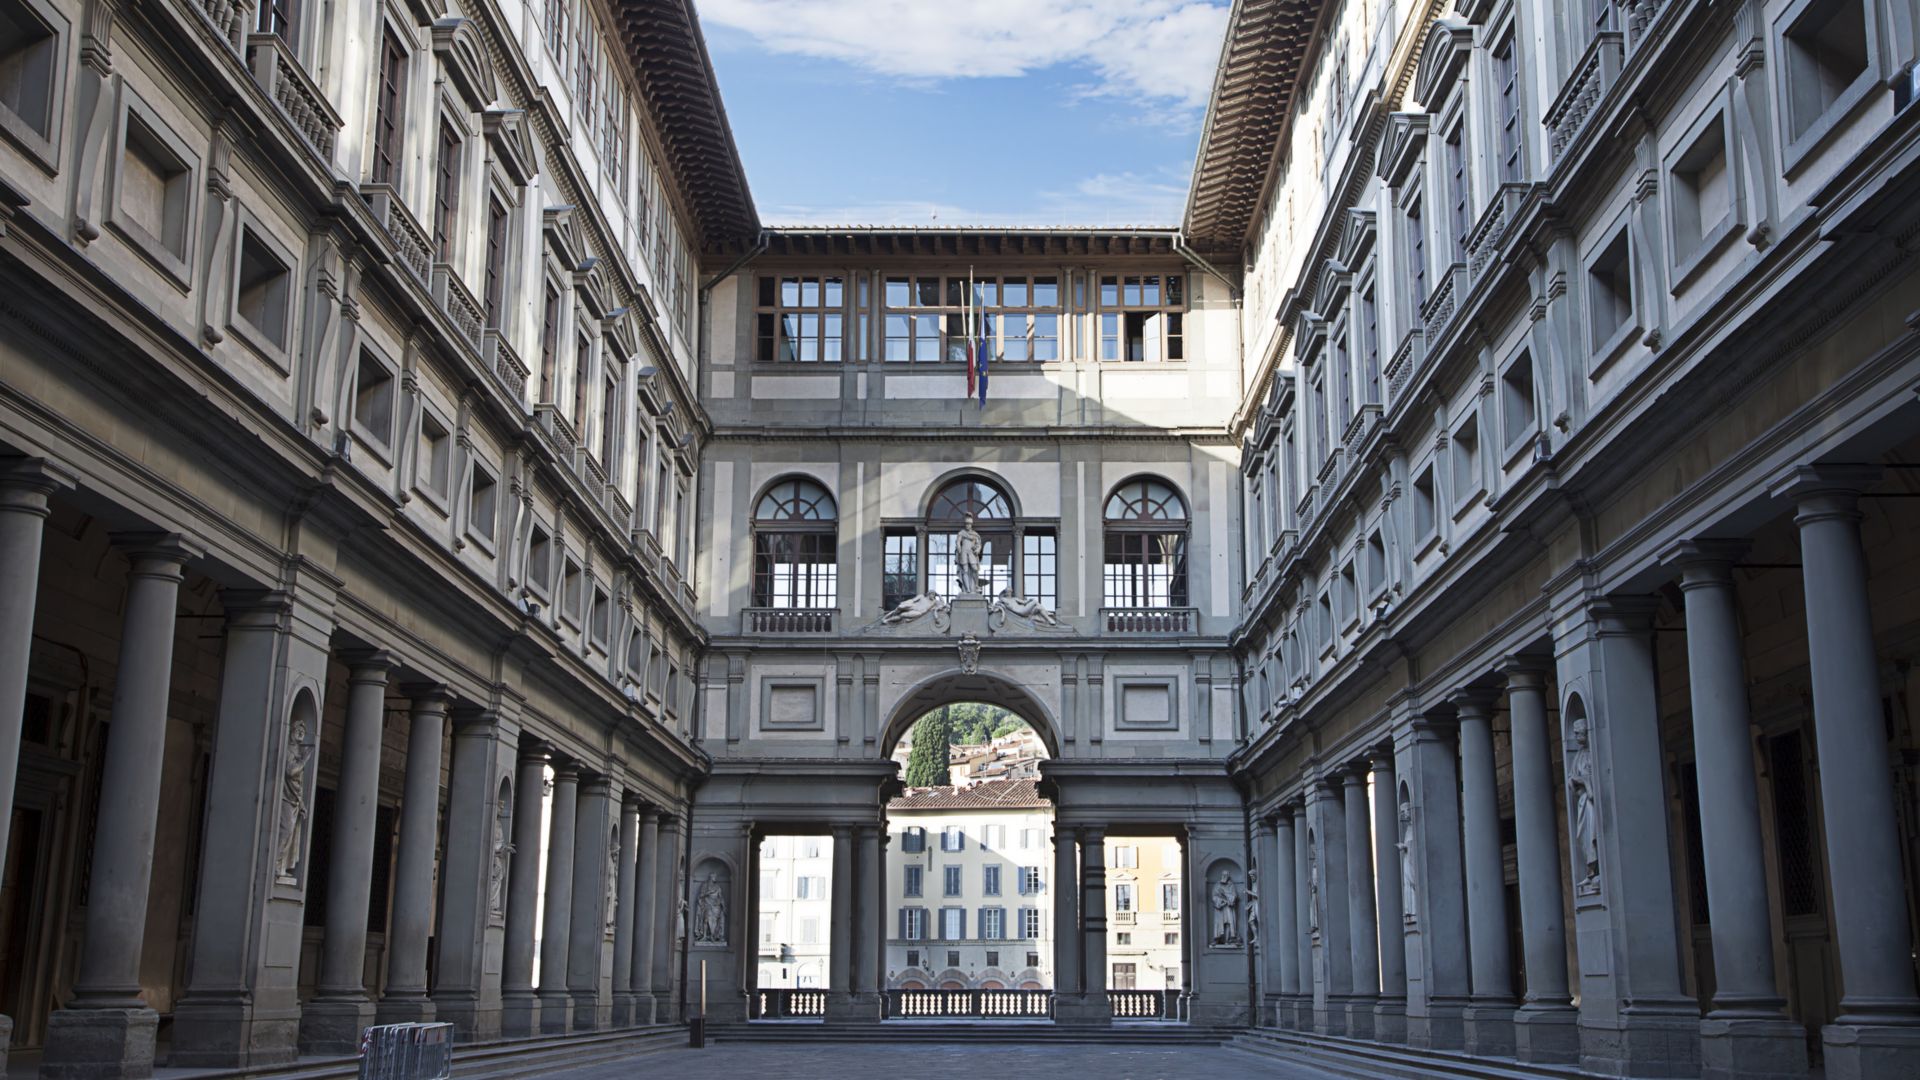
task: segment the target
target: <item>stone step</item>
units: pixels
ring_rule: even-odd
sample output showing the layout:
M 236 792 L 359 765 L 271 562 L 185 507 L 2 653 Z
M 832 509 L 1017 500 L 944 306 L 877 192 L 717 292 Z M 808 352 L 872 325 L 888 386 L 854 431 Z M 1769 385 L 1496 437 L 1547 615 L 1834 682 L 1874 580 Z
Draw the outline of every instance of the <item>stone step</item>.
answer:
M 1422 1051 L 1345 1037 L 1266 1029 L 1249 1029 L 1238 1034 L 1228 1045 L 1251 1053 L 1310 1064 L 1338 1075 L 1359 1078 L 1395 1078 L 1399 1080 L 1428 1080 L 1432 1078 L 1457 1078 L 1461 1080 L 1579 1080 L 1589 1075 L 1571 1066 L 1530 1065 L 1509 1059 L 1475 1057 L 1454 1051 Z
M 457 1046 L 454 1051 L 454 1074 L 465 1080 L 507 1080 L 535 1075 L 558 1068 L 595 1064 L 684 1047 L 688 1036 L 683 1025 L 653 1025 L 646 1027 L 568 1036 L 548 1036 Z M 309 1058 L 282 1066 L 236 1070 L 155 1069 L 156 1080 L 352 1080 L 358 1076 L 358 1057 Z

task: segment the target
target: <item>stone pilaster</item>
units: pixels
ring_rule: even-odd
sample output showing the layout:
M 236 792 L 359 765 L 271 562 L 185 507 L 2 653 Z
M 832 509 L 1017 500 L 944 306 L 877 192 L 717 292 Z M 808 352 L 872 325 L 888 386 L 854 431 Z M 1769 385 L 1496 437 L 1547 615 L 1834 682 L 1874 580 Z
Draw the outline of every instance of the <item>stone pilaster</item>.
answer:
M 449 782 L 444 865 L 440 878 L 441 912 L 434 934 L 436 954 L 433 995 L 437 1019 L 455 1024 L 456 1037 L 464 1042 L 498 1039 L 502 1030 L 505 923 L 513 811 L 517 798 L 511 775 L 518 745 L 518 730 L 493 711 L 458 707 L 453 714 L 452 763 Z
M 832 854 L 831 858 L 828 1005 L 829 1018 L 856 1018 L 852 997 L 852 971 L 855 946 L 855 906 L 853 831 L 851 826 L 842 825 L 832 828 Z
M 1079 996 L 1085 984 L 1081 976 L 1079 925 L 1078 855 L 1075 830 L 1057 827 L 1053 831 L 1055 864 L 1051 886 L 1054 896 L 1054 982 L 1056 996 L 1062 999 Z
M 1403 884 L 1407 958 L 1407 1027 L 1409 1044 L 1418 1049 L 1460 1050 L 1465 1044 L 1463 1014 L 1470 995 L 1457 759 L 1449 726 L 1424 715 L 1415 717 L 1396 734 L 1396 748 L 1402 782 L 1408 789 L 1410 828 L 1403 826 L 1403 836 L 1410 835 L 1413 849 L 1405 870 L 1412 878 L 1412 885 Z
M 146 929 L 148 896 L 154 855 L 154 822 L 160 798 L 178 596 L 186 562 L 201 553 L 178 534 L 117 534 L 113 540 L 130 561 L 109 735 L 105 750 L 98 812 L 77 978 L 67 1006 L 51 1014 L 41 1076 L 63 1080 L 111 1080 L 149 1076 L 153 1066 L 158 1017 L 141 996 L 140 966 Z
M 885 959 L 884 935 L 885 919 L 885 896 L 884 865 L 880 844 L 881 828 L 876 825 L 861 825 L 856 829 L 857 863 L 855 875 L 857 936 L 853 961 L 852 978 L 855 1003 L 863 1016 L 879 1016 L 879 991 Z
M 660 900 L 656 913 L 656 928 L 653 940 L 653 986 L 656 1022 L 672 1022 L 681 1017 L 676 1011 L 676 990 L 685 991 L 675 978 L 686 949 L 687 916 L 682 905 L 687 896 L 685 866 L 681 851 L 683 839 L 684 818 L 676 819 L 663 816 L 659 832 L 659 856 L 656 861 Z
M 1255 943 L 1261 954 L 1265 995 L 1259 1004 L 1257 1022 L 1279 1024 L 1279 1010 L 1298 993 L 1299 975 L 1296 941 L 1298 930 L 1297 913 L 1294 907 L 1295 884 L 1293 825 L 1291 815 L 1283 811 L 1276 820 L 1261 820 L 1256 827 L 1256 849 L 1267 878 L 1261 902 L 1269 913 L 1265 924 L 1272 928 Z

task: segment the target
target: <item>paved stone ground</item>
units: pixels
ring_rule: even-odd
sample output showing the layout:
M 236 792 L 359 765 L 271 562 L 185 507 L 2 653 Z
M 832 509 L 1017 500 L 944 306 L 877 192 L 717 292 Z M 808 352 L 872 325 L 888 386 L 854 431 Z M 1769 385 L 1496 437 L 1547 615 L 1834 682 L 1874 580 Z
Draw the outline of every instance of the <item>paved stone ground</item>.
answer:
M 983 1077 L 1027 1077 L 1059 1080 L 1332 1080 L 1334 1073 L 1224 1047 L 1108 1047 L 1080 1045 L 1025 1047 L 996 1044 L 969 1046 L 913 1044 L 900 1046 L 763 1044 L 733 1045 L 717 1044 L 702 1050 L 677 1050 L 646 1055 L 626 1062 L 545 1073 L 549 1080 L 634 1080 L 639 1077 L 683 1080 L 979 1080 Z

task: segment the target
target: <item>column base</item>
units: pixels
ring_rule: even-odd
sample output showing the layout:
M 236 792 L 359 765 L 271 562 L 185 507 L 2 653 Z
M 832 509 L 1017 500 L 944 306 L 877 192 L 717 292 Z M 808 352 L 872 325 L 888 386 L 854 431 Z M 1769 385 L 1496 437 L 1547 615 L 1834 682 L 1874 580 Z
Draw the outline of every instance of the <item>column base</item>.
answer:
M 590 994 L 576 993 L 572 995 L 573 1005 L 573 1032 L 587 1032 L 608 1030 L 612 1025 L 612 1002 L 602 1002 Z
M 188 997 L 176 1006 L 172 1017 L 168 1067 L 235 1069 L 286 1064 L 295 1061 L 298 1055 L 301 1019 L 297 1011 L 289 1015 L 269 1015 L 240 1000 L 212 1001 Z
M 541 1009 L 538 998 L 528 990 L 504 994 L 500 1014 L 501 1035 L 508 1038 L 522 1038 L 539 1034 Z
M 658 1003 L 652 991 L 635 992 L 633 1005 L 632 1022 L 635 1026 L 647 1026 L 656 1023 Z
M 574 1013 L 571 995 L 564 991 L 539 991 L 539 1006 L 540 1034 L 572 1034 Z
M 1405 1043 L 1407 1039 L 1407 1019 L 1404 1001 L 1396 1000 L 1388 1000 L 1375 1004 L 1373 1012 L 1373 1038 L 1377 1041 L 1391 1043 Z
M 145 1080 L 153 1075 L 158 1022 L 155 1010 L 141 1006 L 68 1008 L 55 1011 L 49 1019 L 40 1076 L 45 1080 Z
M 674 1023 L 682 1019 L 678 1014 L 673 991 L 669 990 L 657 990 L 653 991 L 654 1009 L 654 1023 Z
M 1324 1002 L 1316 1001 L 1313 1006 L 1312 1015 L 1313 1030 L 1319 1034 L 1343 1036 L 1347 1034 L 1346 1024 L 1347 1016 L 1346 1003 L 1343 998 L 1331 998 Z
M 1313 1029 L 1315 1013 L 1312 999 L 1308 996 L 1302 996 L 1294 999 L 1287 1011 L 1288 1025 L 1292 1030 L 1305 1032 Z
M 479 1001 L 470 996 L 450 997 L 434 997 L 433 1004 L 435 1020 L 453 1024 L 456 1043 L 462 1044 L 497 1040 L 501 1033 L 501 1012 L 498 1005 Z
M 1426 1014 L 1418 1016 L 1410 1014 L 1407 1019 L 1408 1045 L 1416 1049 L 1462 1051 L 1466 1044 L 1464 1025 L 1464 1005 L 1429 1001 L 1426 1005 Z
M 0 1076 L 7 1075 L 7 1062 L 13 1028 L 12 1018 L 0 1013 Z
M 1700 1022 L 1700 1059 L 1702 1080 L 1796 1080 L 1808 1076 L 1807 1029 L 1801 1025 L 1781 1017 L 1722 1018 L 1710 1015 Z
M 1642 1077 L 1697 1077 L 1700 1066 L 1700 1021 L 1697 1014 L 1680 1009 L 1646 1009 L 1625 1009 L 1614 1023 L 1597 1025 L 1583 1018 L 1580 1028 L 1581 1044 L 1580 1069 L 1604 1075 Z
M 827 1022 L 867 1023 L 877 1022 L 880 1017 L 878 995 L 831 991 L 827 996 L 825 1018 Z
M 378 1002 L 375 1009 L 376 1022 L 381 1025 L 408 1023 L 430 1023 L 436 1021 L 436 1011 L 434 1001 L 423 994 L 419 995 L 410 994 L 403 997 L 388 995 L 382 997 Z
M 1828 1080 L 1868 1080 L 1872 1078 L 1920 1075 L 1920 1024 L 1828 1024 L 1821 1031 L 1825 1054 L 1825 1075 Z
M 1466 1053 L 1483 1057 L 1513 1057 L 1515 1052 L 1514 1007 L 1510 1004 L 1483 1003 L 1468 1005 L 1462 1014 Z
M 635 1026 L 635 997 L 632 991 L 615 991 L 612 1007 L 612 1023 L 617 1028 Z
M 1370 1040 L 1376 1038 L 1374 1026 L 1374 1016 L 1377 1000 L 1371 996 L 1350 998 L 1345 1002 L 1346 1016 L 1346 1034 L 1352 1038 Z
M 374 1023 L 375 1011 L 372 1001 L 362 998 L 314 998 L 303 1007 L 300 1024 L 299 1048 L 301 1055 L 334 1056 L 358 1054 L 363 1030 Z
M 1514 1055 L 1520 1062 L 1536 1064 L 1574 1064 L 1580 1059 L 1580 1040 L 1577 1012 L 1569 1005 L 1524 1005 L 1513 1014 Z
M 1109 1026 L 1112 1022 L 1111 1005 L 1105 992 L 1063 996 L 1057 994 L 1054 999 L 1054 1014 L 1056 1023 L 1089 1026 Z

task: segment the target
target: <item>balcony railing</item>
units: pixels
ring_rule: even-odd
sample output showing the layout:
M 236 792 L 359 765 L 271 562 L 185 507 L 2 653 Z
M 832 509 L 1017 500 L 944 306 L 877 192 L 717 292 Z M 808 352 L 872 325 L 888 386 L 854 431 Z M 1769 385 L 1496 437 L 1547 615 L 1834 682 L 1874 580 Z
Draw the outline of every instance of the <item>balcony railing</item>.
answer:
M 1435 338 L 1443 333 L 1457 309 L 1459 297 L 1465 288 L 1466 267 L 1464 263 L 1456 262 L 1449 265 L 1441 274 L 1435 289 L 1422 306 L 1422 323 Z
M 774 1020 L 799 1019 L 824 1019 L 826 1012 L 826 990 L 781 988 L 782 989 L 756 989 L 752 995 L 753 1019 Z
M 496 328 L 489 328 L 484 332 L 482 354 L 511 397 L 517 402 L 524 403 L 526 384 L 530 373 L 505 336 Z
M 889 1019 L 935 1019 L 968 1018 L 1044 1020 L 1053 1018 L 1053 995 L 1051 990 L 926 990 L 890 989 L 883 993 L 883 1017 Z
M 1126 634 L 1181 634 L 1193 632 L 1198 610 L 1190 607 L 1123 607 L 1125 608 L 1101 608 L 1101 622 L 1107 633 Z
M 571 455 L 577 444 L 577 437 L 572 425 L 559 411 L 557 405 L 549 403 L 535 405 L 536 420 L 541 428 L 546 431 L 559 447 L 563 457 Z
M 626 526 L 632 521 L 633 509 L 631 505 L 618 488 L 610 485 L 607 490 L 606 504 L 608 512 L 619 525 Z
M 1113 1018 L 1117 1020 L 1153 1020 L 1179 1022 L 1186 1021 L 1186 999 L 1183 991 L 1176 989 L 1158 990 L 1108 990 L 1108 998 Z
M 431 290 L 436 302 L 448 315 L 463 339 L 477 351 L 482 350 L 484 330 L 484 314 L 479 302 L 475 299 L 448 264 L 434 263 L 431 270 Z
M 833 609 L 818 608 L 749 608 L 744 611 L 743 632 L 766 634 L 833 634 L 837 612 Z
M 331 165 L 337 136 L 344 123 L 289 50 L 284 40 L 279 35 L 255 33 L 247 37 L 248 65 L 255 80 L 324 162 Z
M 430 243 L 425 230 L 415 221 L 392 185 L 370 183 L 362 186 L 362 194 L 374 216 L 386 232 L 402 265 L 424 286 L 430 282 Z
M 1498 249 L 1510 224 L 1517 216 L 1519 205 L 1530 187 L 1524 183 L 1506 183 L 1501 185 L 1493 202 L 1482 215 L 1469 234 L 1466 244 L 1468 266 L 1474 280 L 1480 278 L 1492 256 Z
M 1552 156 L 1557 161 L 1585 125 L 1607 89 L 1617 81 L 1624 59 L 1624 43 L 1619 31 L 1604 31 L 1595 35 L 1559 96 L 1549 108 L 1543 122 L 1548 131 Z
M 1424 357 L 1425 334 L 1423 329 L 1416 327 L 1407 332 L 1389 362 L 1385 372 L 1389 402 L 1398 402 L 1402 396 L 1412 374 Z
M 213 29 L 228 45 L 237 54 L 242 46 L 245 28 L 252 24 L 253 4 L 237 3 L 232 0 L 195 0 L 195 5 Z

